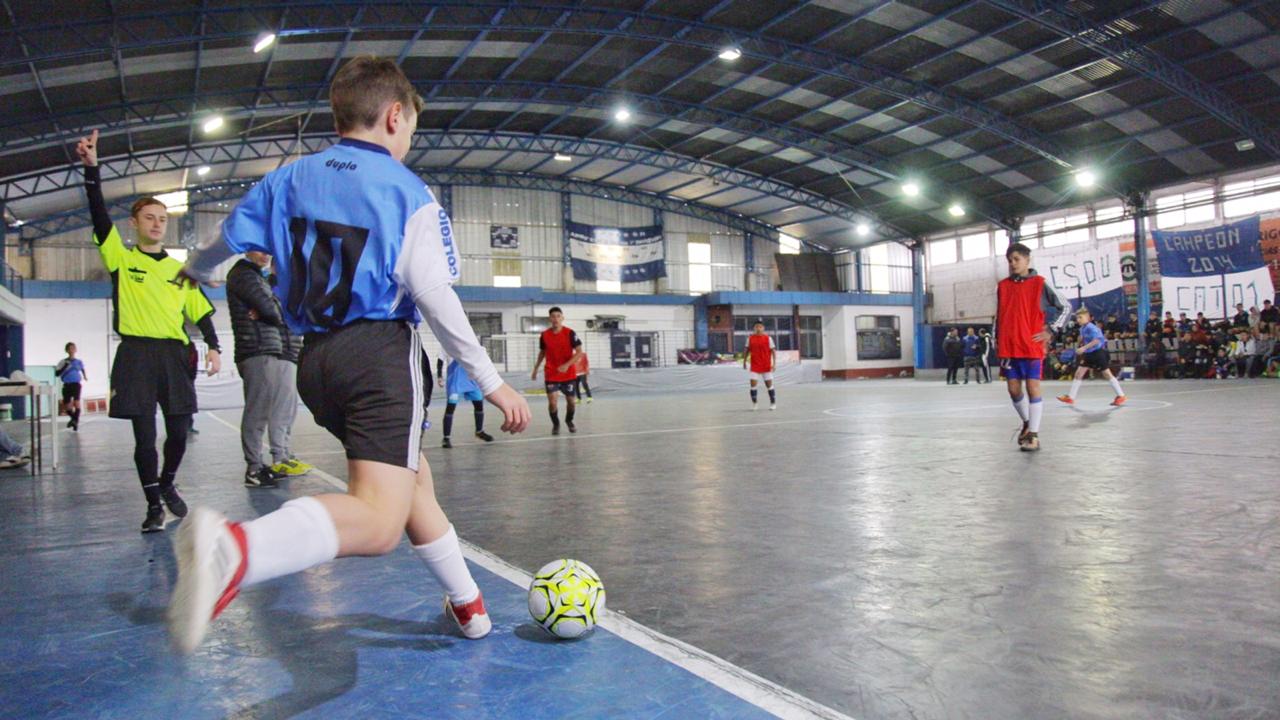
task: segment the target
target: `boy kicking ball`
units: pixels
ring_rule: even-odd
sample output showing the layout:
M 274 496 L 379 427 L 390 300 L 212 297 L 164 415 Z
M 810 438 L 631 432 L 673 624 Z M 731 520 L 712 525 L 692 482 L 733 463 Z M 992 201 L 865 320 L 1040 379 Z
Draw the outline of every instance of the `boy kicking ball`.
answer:
M 1092 321 L 1090 312 L 1082 307 L 1075 313 L 1080 329 L 1081 346 L 1076 349 L 1077 355 L 1081 360 L 1068 393 L 1057 398 L 1061 402 L 1073 406 L 1084 377 L 1092 370 L 1101 373 L 1117 394 L 1110 405 L 1118 407 L 1126 403 L 1126 396 L 1118 380 L 1109 369 L 1109 355 L 1104 334 Z

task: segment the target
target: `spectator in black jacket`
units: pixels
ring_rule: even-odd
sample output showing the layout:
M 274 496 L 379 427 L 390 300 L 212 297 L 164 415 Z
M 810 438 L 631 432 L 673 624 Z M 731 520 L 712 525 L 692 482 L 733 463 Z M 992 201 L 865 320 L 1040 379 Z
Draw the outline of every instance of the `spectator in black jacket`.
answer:
M 1264 300 L 1262 309 L 1259 316 L 1260 325 L 1264 331 L 1270 330 L 1271 332 L 1275 331 L 1277 325 L 1280 325 L 1280 308 L 1275 307 L 1271 300 Z
M 286 359 L 286 340 L 290 335 L 285 323 L 279 299 L 273 294 L 268 280 L 271 258 L 266 253 L 250 252 L 232 267 L 227 276 L 227 296 L 235 342 L 235 362 L 243 381 L 245 404 L 241 425 L 242 449 L 247 466 L 243 484 L 249 487 L 276 487 L 279 477 L 304 473 L 290 471 L 289 433 L 296 410 L 296 366 Z M 267 430 L 272 459 L 270 467 L 264 461 L 262 451 L 262 435 Z
M 1237 303 L 1235 307 L 1237 311 L 1233 317 L 1232 324 L 1232 328 L 1248 328 L 1250 324 L 1249 314 L 1244 308 L 1243 304 Z
M 947 371 L 946 378 L 947 384 L 958 384 L 957 377 L 958 370 L 963 360 L 964 344 L 960 337 L 956 328 L 950 328 L 943 343 L 944 353 L 947 359 Z

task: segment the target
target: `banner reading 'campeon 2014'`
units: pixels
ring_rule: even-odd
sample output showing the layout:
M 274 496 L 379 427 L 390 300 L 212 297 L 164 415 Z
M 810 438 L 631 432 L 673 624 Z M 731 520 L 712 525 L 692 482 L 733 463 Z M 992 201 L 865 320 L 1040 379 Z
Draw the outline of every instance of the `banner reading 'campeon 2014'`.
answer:
M 1259 217 L 1253 217 L 1225 225 L 1194 230 L 1152 231 L 1162 278 L 1163 309 L 1176 314 L 1184 312 L 1193 317 L 1200 311 L 1210 318 L 1223 318 L 1233 314 L 1235 304 L 1243 304 L 1245 309 L 1262 307 L 1262 302 L 1274 298 L 1275 290 L 1271 275 L 1263 260 Z

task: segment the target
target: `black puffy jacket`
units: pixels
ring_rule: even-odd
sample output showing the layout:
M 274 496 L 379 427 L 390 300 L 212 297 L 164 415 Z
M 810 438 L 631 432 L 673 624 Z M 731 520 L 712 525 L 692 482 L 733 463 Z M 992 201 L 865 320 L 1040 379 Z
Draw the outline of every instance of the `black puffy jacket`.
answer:
M 240 362 L 253 357 L 263 355 L 281 356 L 284 351 L 284 335 L 287 334 L 279 301 L 272 292 L 267 278 L 263 276 L 258 265 L 246 259 L 240 259 L 227 274 L 227 297 L 235 343 L 234 361 Z M 249 318 L 250 309 L 256 311 L 257 319 Z

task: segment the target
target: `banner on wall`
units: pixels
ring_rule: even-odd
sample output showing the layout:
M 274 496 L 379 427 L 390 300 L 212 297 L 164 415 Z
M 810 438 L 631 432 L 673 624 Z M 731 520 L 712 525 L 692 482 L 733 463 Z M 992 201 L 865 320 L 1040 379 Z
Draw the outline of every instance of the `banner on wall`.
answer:
M 1241 303 L 1247 308 L 1262 306 L 1262 300 L 1273 299 L 1275 292 L 1272 275 L 1263 259 L 1260 219 L 1255 216 L 1234 223 L 1202 229 L 1170 231 L 1152 231 L 1162 278 L 1163 310 L 1175 313 L 1185 312 L 1191 316 L 1200 311 L 1210 318 L 1226 318 L 1234 311 L 1234 304 Z
M 1280 217 L 1260 220 L 1260 243 L 1263 262 L 1269 267 L 1273 288 L 1280 290 Z M 1276 300 L 1280 300 L 1279 296 Z
M 519 230 L 517 226 L 507 226 L 491 225 L 490 234 L 491 248 L 496 249 L 503 249 L 514 250 L 519 248 Z
M 662 227 L 656 226 L 623 228 L 601 227 L 567 221 L 566 226 L 569 233 L 572 271 L 575 279 L 629 282 L 647 281 L 666 276 Z
M 1070 298 L 1073 310 L 1078 308 L 1082 302 L 1095 315 L 1103 318 L 1114 313 L 1119 316 L 1126 311 L 1125 289 L 1118 242 L 1108 242 L 1095 247 L 1037 251 L 1034 256 L 1034 265 L 1038 273 L 1046 278 L 1046 282 Z

